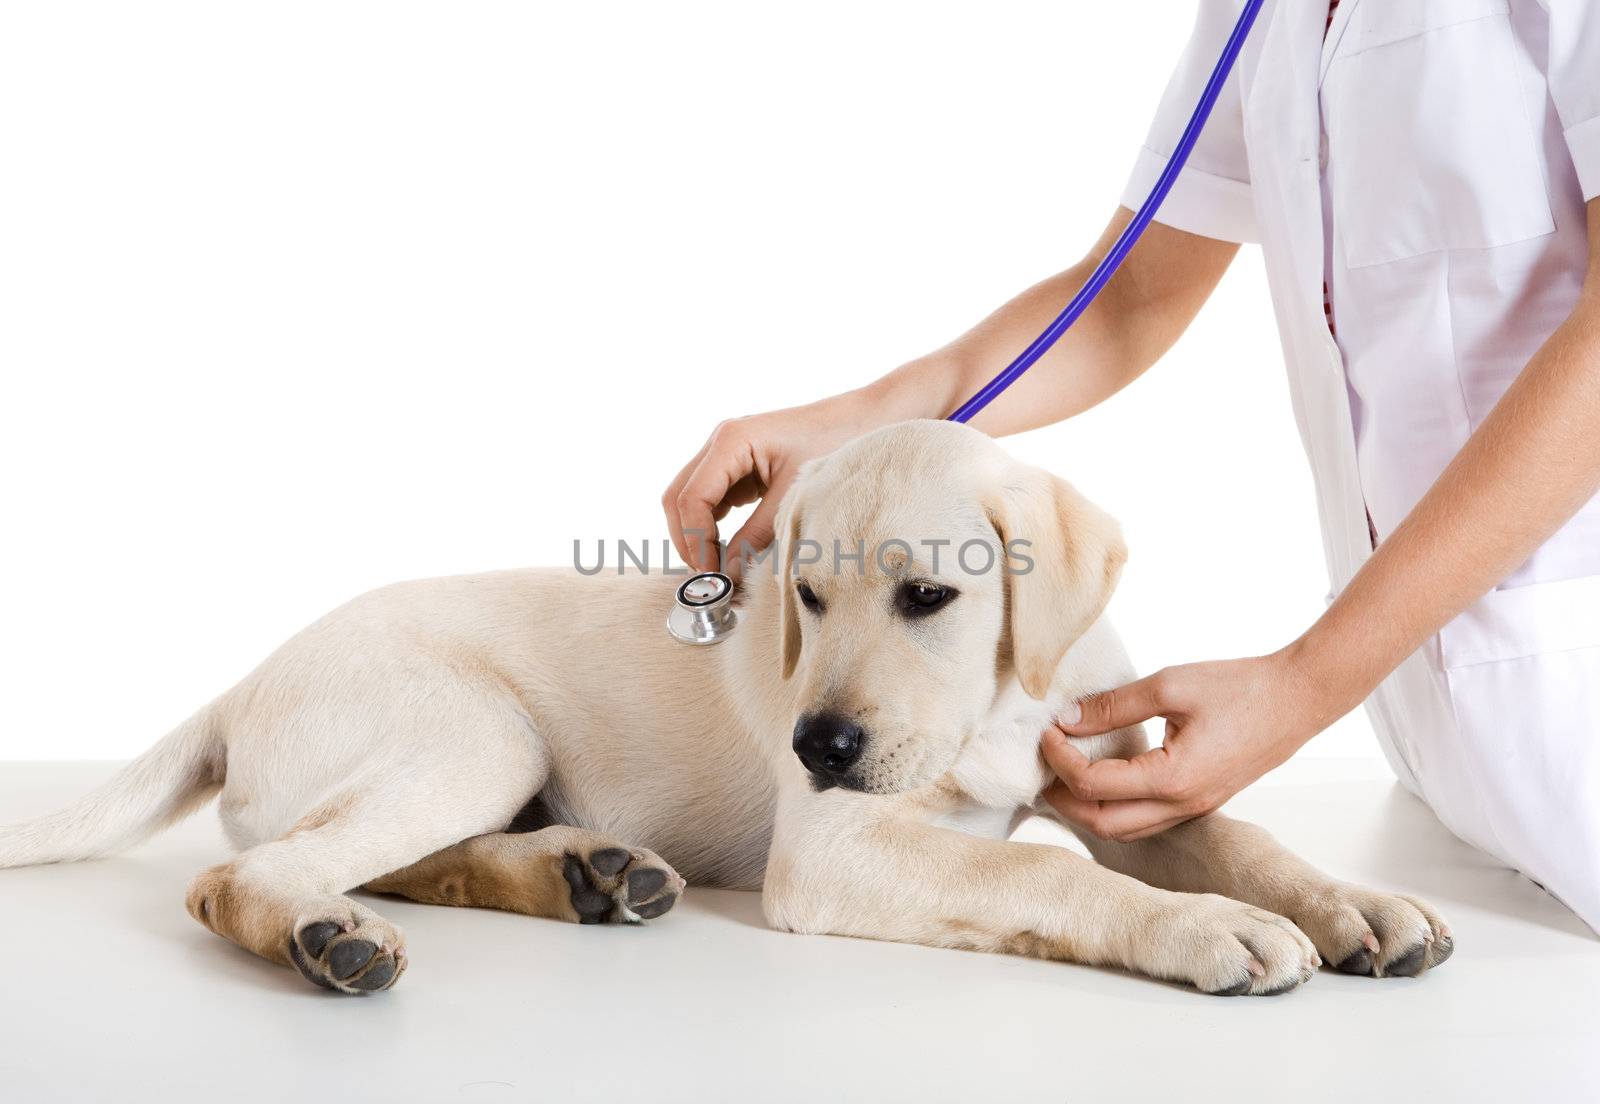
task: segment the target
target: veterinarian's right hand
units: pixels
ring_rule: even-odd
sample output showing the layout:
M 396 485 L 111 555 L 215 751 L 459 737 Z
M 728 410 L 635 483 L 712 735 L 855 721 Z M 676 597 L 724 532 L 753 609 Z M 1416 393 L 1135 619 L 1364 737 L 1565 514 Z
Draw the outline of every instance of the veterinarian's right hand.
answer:
M 721 569 L 737 577 L 743 556 L 766 548 L 773 540 L 775 518 L 780 501 L 802 464 L 869 430 L 920 413 L 904 410 L 876 386 L 846 393 L 803 406 L 729 420 L 719 424 L 693 459 L 683 468 L 664 493 L 662 501 L 673 543 L 685 563 L 701 571 Z M 716 524 L 733 509 L 759 500 L 759 506 L 726 545 L 728 553 L 724 558 Z

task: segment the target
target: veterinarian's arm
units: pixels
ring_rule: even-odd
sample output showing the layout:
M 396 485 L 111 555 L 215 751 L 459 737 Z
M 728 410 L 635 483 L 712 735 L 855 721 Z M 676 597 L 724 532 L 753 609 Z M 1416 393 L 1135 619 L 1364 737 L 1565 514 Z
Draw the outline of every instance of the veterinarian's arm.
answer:
M 1063 727 L 1067 736 L 1101 733 L 1159 716 L 1167 720 L 1166 745 L 1132 759 L 1089 762 L 1056 730 L 1046 731 L 1043 749 L 1064 783 L 1051 789 L 1051 802 L 1062 815 L 1105 837 L 1132 840 L 1216 808 L 1356 705 L 1406 656 L 1521 563 L 1600 489 L 1600 244 L 1599 198 L 1588 205 L 1590 263 L 1578 306 L 1534 357 L 1423 499 L 1384 542 L 1320 619 L 1298 641 L 1270 656 L 1173 668 L 1082 702 L 1082 722 Z
M 705 570 L 717 567 L 718 553 L 695 534 L 716 536 L 716 523 L 733 508 L 761 499 L 761 505 L 727 546 L 758 550 L 770 543 L 777 504 L 801 464 L 872 428 L 903 420 L 944 417 L 1002 369 L 1044 329 L 1083 284 L 1131 218 L 1131 211 L 1119 209 L 1094 249 L 1077 265 L 1027 290 L 947 346 L 907 364 L 866 387 L 804 406 L 724 422 L 666 490 L 662 500 L 673 540 L 683 560 Z M 1019 382 L 975 418 L 973 425 L 996 437 L 1057 422 L 1091 408 L 1124 387 L 1154 363 L 1183 332 L 1217 284 L 1237 250 L 1237 244 L 1194 235 L 1155 222 L 1102 293 L 1066 335 Z

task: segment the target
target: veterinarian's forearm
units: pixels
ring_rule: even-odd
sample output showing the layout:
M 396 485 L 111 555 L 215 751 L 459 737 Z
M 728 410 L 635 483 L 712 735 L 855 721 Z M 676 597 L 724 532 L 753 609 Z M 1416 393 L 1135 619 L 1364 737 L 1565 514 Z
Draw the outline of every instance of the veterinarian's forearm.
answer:
M 1095 406 L 1141 375 L 1179 338 L 1214 289 L 1237 250 L 1237 245 L 1153 224 L 1104 291 L 1064 337 L 1005 395 L 976 417 L 973 425 L 996 437 L 1058 422 Z M 1130 219 L 1131 212 L 1120 208 L 1095 246 L 1081 262 L 1023 292 L 949 345 L 906 365 L 863 390 L 863 398 L 894 419 L 945 416 L 1002 369 L 1043 330 L 1084 283 Z
M 704 571 L 721 566 L 738 575 L 743 554 L 767 547 L 782 494 L 803 464 L 868 431 L 897 422 L 946 417 L 1029 345 L 1079 290 L 1129 220 L 1132 212 L 1120 208 L 1094 249 L 1080 264 L 1026 291 L 952 343 L 861 388 L 802 406 L 724 421 L 670 483 L 662 497 L 664 516 L 680 557 Z M 1097 405 L 1142 373 L 1178 338 L 1216 286 L 1238 246 L 1153 224 L 1099 297 L 1074 326 L 1020 381 L 974 419 L 975 427 L 996 437 L 1060 421 Z M 716 521 L 731 509 L 759 500 L 759 505 L 728 543 L 729 554 L 724 564 Z
M 1590 272 L 1578 306 L 1543 346 L 1427 494 L 1378 550 L 1324 615 L 1290 650 L 1309 685 L 1323 687 L 1324 724 L 1352 708 L 1403 658 L 1525 560 L 1600 489 L 1600 283 L 1600 199 L 1589 204 Z

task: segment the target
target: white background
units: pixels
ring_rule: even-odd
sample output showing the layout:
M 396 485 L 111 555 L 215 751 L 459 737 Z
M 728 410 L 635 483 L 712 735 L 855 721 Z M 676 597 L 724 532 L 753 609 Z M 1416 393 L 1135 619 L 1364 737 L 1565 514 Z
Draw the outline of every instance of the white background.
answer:
M 1109 217 L 1192 16 L 1193 3 L 599 4 L 14 4 L 0 18 L 0 679 L 0 759 L 130 756 L 237 678 L 299 626 L 359 591 L 400 578 L 570 560 L 572 539 L 662 536 L 658 494 L 717 420 L 844 390 L 944 342 L 1024 286 L 1075 261 Z M 1326 584 L 1307 468 L 1295 435 L 1258 253 L 1247 249 L 1179 349 L 1102 410 L 1011 442 L 1016 453 L 1065 475 L 1123 520 L 1134 555 L 1113 610 L 1140 667 L 1272 650 L 1319 613 Z M 1377 754 L 1359 716 L 1312 742 L 1305 754 Z

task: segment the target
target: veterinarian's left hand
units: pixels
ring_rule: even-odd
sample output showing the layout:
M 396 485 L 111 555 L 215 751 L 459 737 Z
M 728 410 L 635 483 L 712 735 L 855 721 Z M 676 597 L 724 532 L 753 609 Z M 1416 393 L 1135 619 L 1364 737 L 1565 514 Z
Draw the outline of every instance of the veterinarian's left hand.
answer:
M 1102 838 L 1131 842 L 1218 808 L 1240 790 L 1289 758 L 1298 748 L 1335 718 L 1287 651 L 1263 657 L 1171 667 L 1128 685 L 1081 700 L 1081 720 L 1045 730 L 1043 754 L 1060 779 L 1045 792 L 1046 799 L 1063 817 Z M 1166 719 L 1165 743 L 1133 758 L 1089 760 L 1066 737 L 1103 734 L 1157 717 Z

